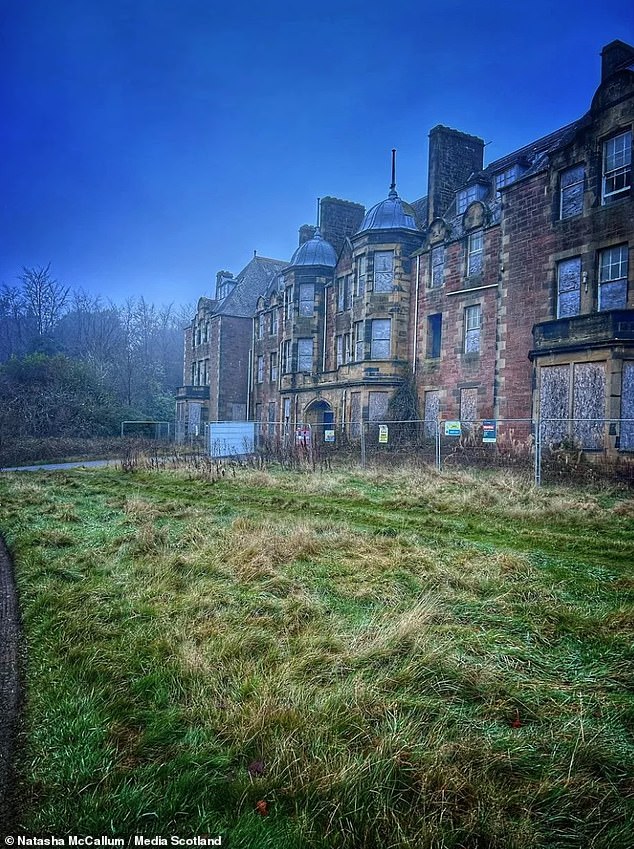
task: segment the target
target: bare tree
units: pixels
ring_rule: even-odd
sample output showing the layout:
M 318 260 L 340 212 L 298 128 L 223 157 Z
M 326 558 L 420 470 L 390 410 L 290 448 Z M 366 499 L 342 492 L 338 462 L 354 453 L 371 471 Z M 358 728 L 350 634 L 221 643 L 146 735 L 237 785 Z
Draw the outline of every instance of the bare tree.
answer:
M 20 279 L 23 285 L 23 291 L 27 309 L 34 319 L 37 336 L 41 337 L 48 334 L 52 331 L 63 314 L 67 305 L 70 288 L 65 286 L 52 277 L 49 264 L 45 267 L 24 268 Z

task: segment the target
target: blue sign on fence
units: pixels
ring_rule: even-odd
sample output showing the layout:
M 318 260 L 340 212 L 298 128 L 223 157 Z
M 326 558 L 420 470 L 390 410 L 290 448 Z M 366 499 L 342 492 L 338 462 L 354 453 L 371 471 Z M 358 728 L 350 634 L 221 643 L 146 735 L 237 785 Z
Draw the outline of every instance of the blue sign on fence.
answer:
M 461 421 L 445 421 L 445 436 L 452 436 L 461 437 Z
M 494 420 L 483 420 L 482 443 L 495 443 L 497 435 L 497 422 Z

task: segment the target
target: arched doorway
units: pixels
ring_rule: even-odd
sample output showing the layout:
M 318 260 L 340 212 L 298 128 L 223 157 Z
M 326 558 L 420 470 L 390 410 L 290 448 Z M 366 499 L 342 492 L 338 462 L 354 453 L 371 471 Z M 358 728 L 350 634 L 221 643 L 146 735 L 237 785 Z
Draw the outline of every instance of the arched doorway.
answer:
M 304 422 L 310 425 L 312 430 L 313 438 L 316 442 L 323 442 L 325 438 L 325 432 L 334 430 L 334 413 L 329 403 L 321 399 L 315 399 L 305 408 L 304 417 Z

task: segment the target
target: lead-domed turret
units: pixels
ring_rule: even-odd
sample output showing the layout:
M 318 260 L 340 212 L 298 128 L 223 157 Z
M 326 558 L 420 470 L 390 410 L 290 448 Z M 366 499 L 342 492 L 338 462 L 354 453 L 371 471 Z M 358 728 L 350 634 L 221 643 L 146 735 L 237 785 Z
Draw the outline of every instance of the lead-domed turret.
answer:
M 370 230 L 378 230 L 401 229 L 419 231 L 415 219 L 415 214 L 413 208 L 400 198 L 396 190 L 395 173 L 395 150 L 392 150 L 392 181 L 387 198 L 373 206 L 366 214 L 357 234 Z
M 288 268 L 300 266 L 319 266 L 333 268 L 337 265 L 337 258 L 335 250 L 331 244 L 322 238 L 319 228 L 317 228 L 312 238 L 298 247 L 291 258 Z

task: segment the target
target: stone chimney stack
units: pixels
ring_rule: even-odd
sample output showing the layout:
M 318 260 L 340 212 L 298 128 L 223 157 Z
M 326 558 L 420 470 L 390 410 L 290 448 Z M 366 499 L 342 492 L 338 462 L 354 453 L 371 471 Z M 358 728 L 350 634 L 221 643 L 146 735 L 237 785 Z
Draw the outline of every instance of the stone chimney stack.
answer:
M 360 227 L 365 214 L 364 205 L 328 196 L 321 199 L 321 234 L 334 248 L 338 256 L 344 244 L 346 237 L 352 236 Z
M 428 206 L 428 223 L 444 215 L 454 199 L 455 193 L 468 179 L 472 173 L 482 170 L 483 164 L 484 142 L 481 138 L 463 133 L 439 124 L 429 132 Z
M 615 40 L 604 47 L 601 53 L 602 60 L 601 79 L 603 81 L 617 71 L 622 68 L 634 63 L 634 47 L 631 46 L 619 40 Z
M 316 230 L 316 226 L 307 224 L 300 226 L 299 233 L 299 241 L 298 246 L 300 246 L 306 242 L 311 240 L 314 235 Z

